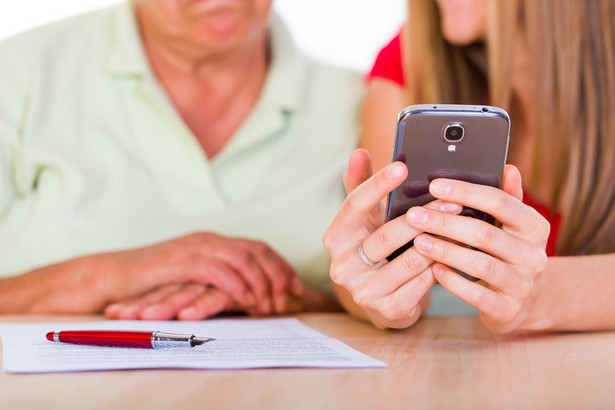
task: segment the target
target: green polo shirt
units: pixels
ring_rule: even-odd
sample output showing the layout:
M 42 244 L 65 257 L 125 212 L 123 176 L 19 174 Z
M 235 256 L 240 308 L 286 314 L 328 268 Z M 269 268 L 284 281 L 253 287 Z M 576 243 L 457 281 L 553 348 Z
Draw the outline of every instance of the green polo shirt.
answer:
M 144 246 L 198 231 L 263 240 L 292 263 L 308 286 L 328 290 L 328 258 L 320 239 L 344 199 L 342 176 L 349 154 L 356 144 L 361 78 L 355 73 L 317 63 L 297 50 L 283 24 L 275 17 L 270 30 L 272 61 L 260 99 L 231 140 L 215 158 L 209 160 L 157 81 L 148 64 L 130 3 L 126 3 L 24 33 L 0 43 L 0 276 L 8 276 L 83 255 Z

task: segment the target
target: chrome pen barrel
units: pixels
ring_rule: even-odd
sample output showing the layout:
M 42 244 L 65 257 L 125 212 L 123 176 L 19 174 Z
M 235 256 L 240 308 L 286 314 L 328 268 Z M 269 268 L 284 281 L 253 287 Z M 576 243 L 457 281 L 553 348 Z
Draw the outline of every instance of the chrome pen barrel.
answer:
M 194 335 L 182 334 L 167 333 L 158 331 L 152 332 L 151 343 L 154 349 L 160 348 L 173 347 L 190 347 L 194 346 L 193 341 Z

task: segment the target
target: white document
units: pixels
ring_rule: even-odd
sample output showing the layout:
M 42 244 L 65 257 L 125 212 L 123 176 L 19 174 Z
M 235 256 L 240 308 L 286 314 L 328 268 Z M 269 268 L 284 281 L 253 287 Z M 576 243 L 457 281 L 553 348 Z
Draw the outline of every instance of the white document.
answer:
M 0 336 L 2 340 L 2 363 L 4 372 L 18 373 L 58 372 L 127 369 L 177 368 L 220 369 L 239 369 L 273 367 L 309 367 L 332 368 L 382 367 L 386 364 L 363 354 L 335 339 L 325 336 L 296 319 L 268 319 L 254 320 L 232 319 L 214 319 L 194 322 L 170 321 L 106 321 L 79 323 L 0 323 Z M 65 343 L 51 342 L 46 339 L 46 332 L 63 330 L 143 330 L 196 335 L 200 337 L 210 337 L 216 339 L 202 345 L 193 347 L 173 347 L 158 349 L 126 348 L 77 345 Z

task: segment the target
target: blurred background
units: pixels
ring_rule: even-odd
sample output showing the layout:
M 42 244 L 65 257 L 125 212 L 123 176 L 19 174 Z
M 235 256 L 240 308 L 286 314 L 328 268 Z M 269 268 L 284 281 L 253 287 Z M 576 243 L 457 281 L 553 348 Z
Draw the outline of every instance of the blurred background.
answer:
M 396 34 L 405 18 L 405 0 L 274 0 L 274 8 L 286 22 L 299 46 L 309 54 L 328 62 L 364 72 L 369 69 L 379 49 Z M 25 30 L 70 16 L 109 6 L 118 2 L 118 0 L 0 0 L 0 40 Z

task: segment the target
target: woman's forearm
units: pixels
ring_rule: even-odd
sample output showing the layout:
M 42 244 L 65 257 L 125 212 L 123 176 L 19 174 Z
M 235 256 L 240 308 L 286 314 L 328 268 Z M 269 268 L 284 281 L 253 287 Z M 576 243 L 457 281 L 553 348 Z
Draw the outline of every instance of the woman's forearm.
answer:
M 615 303 L 613 299 L 615 295 L 615 254 L 606 254 L 602 255 L 561 257 L 551 257 L 542 278 L 535 305 L 526 321 L 526 329 L 537 331 L 581 331 L 615 329 Z

